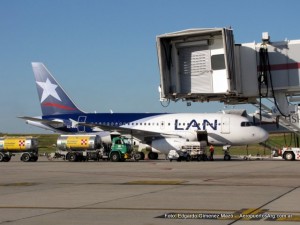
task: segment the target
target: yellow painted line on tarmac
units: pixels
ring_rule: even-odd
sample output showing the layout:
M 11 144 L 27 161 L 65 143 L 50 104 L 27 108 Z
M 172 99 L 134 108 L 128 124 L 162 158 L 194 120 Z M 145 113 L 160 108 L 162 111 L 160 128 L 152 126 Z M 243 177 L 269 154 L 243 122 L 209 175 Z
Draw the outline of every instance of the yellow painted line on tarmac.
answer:
M 287 214 L 275 214 L 277 218 L 275 221 L 281 221 L 290 222 L 297 221 L 295 222 L 300 222 L 300 217 L 299 215 Z
M 264 209 L 249 208 L 247 209 L 242 209 L 243 211 L 238 215 L 240 216 L 242 220 L 258 220 L 262 219 L 262 216 L 261 215 L 267 211 L 269 211 Z

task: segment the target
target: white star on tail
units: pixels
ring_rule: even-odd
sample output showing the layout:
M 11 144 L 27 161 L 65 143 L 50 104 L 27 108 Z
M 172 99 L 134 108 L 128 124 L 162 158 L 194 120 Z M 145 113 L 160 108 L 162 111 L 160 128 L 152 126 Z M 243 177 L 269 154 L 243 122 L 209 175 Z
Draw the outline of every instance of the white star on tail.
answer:
M 39 81 L 35 82 L 43 89 L 43 92 L 41 98 L 41 102 L 43 102 L 48 96 L 52 96 L 53 97 L 60 101 L 61 101 L 61 100 L 55 89 L 59 86 L 55 84 L 53 84 L 51 83 L 48 78 L 47 78 L 46 82 L 37 82 Z

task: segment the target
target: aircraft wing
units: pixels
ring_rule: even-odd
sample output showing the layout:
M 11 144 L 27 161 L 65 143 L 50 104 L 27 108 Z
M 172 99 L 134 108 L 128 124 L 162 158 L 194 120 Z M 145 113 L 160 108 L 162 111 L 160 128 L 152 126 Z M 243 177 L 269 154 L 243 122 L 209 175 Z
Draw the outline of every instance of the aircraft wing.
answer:
M 116 126 L 112 126 L 95 124 L 85 123 L 79 122 L 78 125 L 83 126 L 93 127 L 97 127 L 105 131 L 116 132 L 120 133 L 121 134 L 129 134 L 134 136 L 141 140 L 143 139 L 159 137 L 171 136 L 174 137 L 180 137 L 180 135 L 176 135 L 172 134 L 157 132 L 147 131 L 129 128 Z

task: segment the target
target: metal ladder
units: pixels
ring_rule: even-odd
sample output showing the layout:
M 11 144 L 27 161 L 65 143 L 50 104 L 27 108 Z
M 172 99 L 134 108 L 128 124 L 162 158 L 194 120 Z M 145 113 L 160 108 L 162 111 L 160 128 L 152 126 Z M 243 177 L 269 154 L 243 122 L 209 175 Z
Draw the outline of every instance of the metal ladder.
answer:
M 283 116 L 280 116 L 279 119 L 279 124 L 292 132 L 298 135 L 300 135 L 300 127 L 297 126 L 290 122 L 290 120 Z M 261 111 L 264 113 L 268 113 L 272 112 L 271 108 L 270 108 L 266 105 L 262 103 L 261 104 Z M 260 110 L 260 103 L 256 98 L 256 102 L 254 103 L 251 104 Z M 269 101 L 273 104 L 275 103 L 270 99 L 268 98 Z

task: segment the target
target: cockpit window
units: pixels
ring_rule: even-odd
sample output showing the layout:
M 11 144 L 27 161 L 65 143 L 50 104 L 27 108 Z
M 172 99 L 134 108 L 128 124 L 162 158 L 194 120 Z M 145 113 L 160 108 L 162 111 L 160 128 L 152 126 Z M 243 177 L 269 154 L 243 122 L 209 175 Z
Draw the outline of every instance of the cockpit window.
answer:
M 248 122 L 241 122 L 241 127 L 246 127 L 253 126 L 253 124 L 254 123 L 250 122 L 246 121 Z

